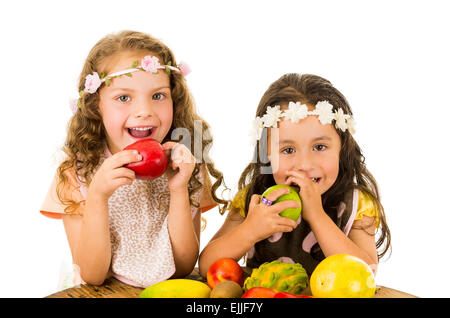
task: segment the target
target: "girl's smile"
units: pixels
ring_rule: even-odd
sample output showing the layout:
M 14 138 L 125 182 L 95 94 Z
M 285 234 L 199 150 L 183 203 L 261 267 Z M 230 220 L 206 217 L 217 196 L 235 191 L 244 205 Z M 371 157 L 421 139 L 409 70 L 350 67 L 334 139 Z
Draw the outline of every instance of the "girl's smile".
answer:
M 138 139 L 148 138 L 152 138 L 151 137 L 156 128 L 155 126 L 135 126 L 137 127 L 132 127 L 126 128 L 131 137 Z
M 278 134 L 274 129 L 269 129 L 269 133 L 268 152 L 272 168 L 274 179 L 277 184 L 287 184 L 297 186 L 292 182 L 293 174 L 300 174 L 318 186 L 321 194 L 325 193 L 336 181 L 339 171 L 339 157 L 341 145 L 340 138 L 332 124 L 322 125 L 316 116 L 308 116 L 297 123 L 293 123 L 289 120 L 281 120 L 279 123 Z M 271 140 L 273 135 L 276 140 Z
M 171 95 L 170 82 L 169 78 L 165 71 L 159 70 L 158 74 L 154 74 L 150 72 L 139 71 L 131 73 L 131 77 L 125 76 L 113 79 L 110 86 L 103 86 L 100 91 L 100 100 L 99 107 L 102 115 L 103 123 L 107 133 L 107 140 L 109 148 L 112 154 L 122 150 L 126 146 L 140 139 L 144 139 L 151 138 L 161 142 L 169 131 L 172 123 L 173 115 L 173 104 Z M 112 73 L 129 68 L 137 60 L 141 60 L 142 56 L 130 55 L 124 55 L 114 59 L 114 67 L 107 73 Z M 144 55 L 150 54 L 145 52 Z

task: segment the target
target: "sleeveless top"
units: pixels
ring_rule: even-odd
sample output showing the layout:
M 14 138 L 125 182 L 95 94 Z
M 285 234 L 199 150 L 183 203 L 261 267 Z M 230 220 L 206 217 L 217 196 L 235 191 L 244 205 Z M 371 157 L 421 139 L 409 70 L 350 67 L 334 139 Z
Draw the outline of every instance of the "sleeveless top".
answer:
M 163 280 L 170 278 L 175 272 L 175 267 L 168 227 L 168 215 L 170 196 L 167 177 L 165 174 L 158 178 L 149 180 L 135 179 L 132 184 L 119 187 L 108 200 L 112 259 L 111 267 L 115 277 L 131 285 L 142 287 L 147 287 Z M 193 195 L 193 199 L 200 203 L 201 188 Z M 191 205 L 191 213 L 193 219 L 196 215 L 198 208 Z
M 169 278 L 175 273 L 175 266 L 170 238 L 168 230 L 168 216 L 170 196 L 167 176 L 164 174 L 158 178 L 147 180 L 135 179 L 131 185 L 124 185 L 118 188 L 108 200 L 111 247 L 112 257 L 111 262 L 111 268 L 114 277 L 130 285 L 144 288 Z M 53 183 L 41 208 L 41 213 L 49 217 L 60 218 L 64 211 L 64 207 L 57 198 L 55 189 L 56 185 L 56 175 Z M 71 184 L 78 188 L 78 193 L 73 194 L 74 198 L 85 200 L 87 191 L 86 187 L 79 182 L 73 171 L 73 175 L 69 177 Z M 200 203 L 203 186 L 191 196 L 192 200 Z M 190 211 L 193 219 L 200 209 L 191 204 Z M 204 185 L 203 170 L 201 168 L 198 174 L 200 181 Z M 81 215 L 84 207 L 83 202 L 79 209 Z M 82 281 L 80 277 L 76 277 L 74 281 Z
M 310 277 L 316 267 L 325 257 L 308 223 L 302 220 L 301 215 L 297 222 L 297 226 L 292 232 L 276 233 L 269 237 L 256 243 L 247 253 L 247 267 L 256 268 L 265 262 L 270 262 L 274 260 L 278 260 L 289 263 L 300 263 L 305 269 Z M 378 216 L 373 202 L 368 196 L 357 189 L 354 189 L 346 193 L 337 210 L 337 215 L 331 217 L 336 225 L 348 236 L 355 219 L 361 219 L 363 215 L 376 217 L 375 218 L 377 228 L 379 224 Z M 243 208 L 246 196 L 238 192 L 231 206 L 240 209 L 242 215 Z

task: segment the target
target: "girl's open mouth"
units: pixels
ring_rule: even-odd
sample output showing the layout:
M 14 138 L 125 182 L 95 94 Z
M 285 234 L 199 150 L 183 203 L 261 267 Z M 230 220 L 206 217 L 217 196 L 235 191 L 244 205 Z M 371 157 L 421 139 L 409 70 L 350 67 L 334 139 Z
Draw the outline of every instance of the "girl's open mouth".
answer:
M 127 128 L 128 133 L 134 138 L 146 138 L 151 136 L 155 129 L 155 127 L 149 126 L 145 127 L 139 127 Z

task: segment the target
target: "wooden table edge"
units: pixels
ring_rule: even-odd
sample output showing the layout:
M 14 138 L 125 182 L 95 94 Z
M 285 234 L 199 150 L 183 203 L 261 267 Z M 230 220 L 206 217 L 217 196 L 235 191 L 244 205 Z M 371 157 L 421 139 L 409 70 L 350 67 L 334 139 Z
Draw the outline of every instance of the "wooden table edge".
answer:
M 47 296 L 43 298 L 137 298 L 144 289 L 126 284 L 114 278 L 108 278 L 101 286 L 97 286 L 86 284 L 81 285 L 63 290 Z M 374 298 L 417 298 L 419 297 L 397 290 L 383 286 L 377 286 L 377 290 Z

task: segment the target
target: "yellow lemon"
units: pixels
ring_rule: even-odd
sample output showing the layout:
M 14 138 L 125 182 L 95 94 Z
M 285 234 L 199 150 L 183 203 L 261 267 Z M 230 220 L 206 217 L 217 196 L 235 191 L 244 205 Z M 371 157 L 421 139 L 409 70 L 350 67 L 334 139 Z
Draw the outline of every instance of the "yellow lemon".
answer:
M 150 286 L 143 290 L 139 296 L 141 298 L 209 298 L 211 290 L 208 285 L 199 281 L 192 280 L 188 279 L 168 279 L 170 280 L 163 281 Z
M 356 257 L 345 254 L 336 254 L 326 258 L 317 265 L 310 278 L 310 284 L 312 295 L 316 297 L 325 298 L 369 298 L 374 296 L 376 288 L 374 275 L 368 264 Z

